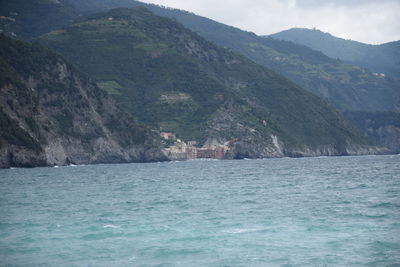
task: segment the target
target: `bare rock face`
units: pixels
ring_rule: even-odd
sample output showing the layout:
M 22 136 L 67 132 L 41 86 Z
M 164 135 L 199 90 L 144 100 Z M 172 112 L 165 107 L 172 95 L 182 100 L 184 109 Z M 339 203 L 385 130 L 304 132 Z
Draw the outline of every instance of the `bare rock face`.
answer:
M 388 153 L 388 149 L 382 147 L 369 144 L 360 144 L 344 141 L 336 144 L 332 143 L 320 144 L 314 146 L 302 144 L 298 145 L 294 145 L 290 143 L 290 139 L 286 138 L 278 128 L 274 127 L 268 118 L 253 118 L 241 113 L 240 107 L 231 102 L 227 102 L 219 109 L 214 114 L 207 126 L 210 138 L 203 144 L 207 147 L 221 145 L 228 145 L 229 147 L 225 154 L 225 159 L 262 158 L 295 157 L 332 156 L 380 154 Z
M 330 156 L 348 156 L 367 155 L 371 155 L 386 154 L 388 150 L 380 146 L 366 146 L 361 145 L 347 144 L 345 147 L 341 148 L 336 147 L 332 145 L 319 146 L 313 148 L 309 147 L 305 147 L 301 149 L 293 149 L 287 151 L 287 155 L 293 157 L 307 157 Z
M 42 48 L 0 36 L 0 46 L 1 74 L 3 78 L 0 82 L 0 118 L 1 122 L 0 143 L 0 167 L 29 167 L 55 165 L 133 162 L 160 161 L 167 160 L 160 149 L 157 136 L 146 127 L 138 123 L 129 115 L 121 111 L 113 100 L 56 55 Z
M 29 167 L 46 166 L 48 165 L 44 153 L 38 153 L 34 151 L 27 149 L 15 146 L 7 146 L 6 148 L 4 145 L 0 151 L 0 168 L 15 167 Z
M 376 143 L 382 146 L 386 149 L 386 153 L 400 153 L 400 112 L 348 112 L 344 114 L 361 130 L 372 140 Z
M 294 157 L 307 157 L 330 156 L 371 155 L 388 153 L 388 150 L 379 146 L 363 146 L 359 145 L 355 146 L 350 144 L 344 148 L 344 150 L 335 147 L 331 145 L 329 145 L 314 147 L 286 148 L 284 143 L 280 142 L 278 144 L 274 142 L 268 145 L 261 146 L 256 143 L 238 141 L 233 146 L 226 154 L 224 158 L 231 159 L 256 158 L 265 158 Z M 271 138 L 277 140 L 277 136 L 271 136 Z
M 368 135 L 375 140 L 376 140 L 381 144 L 387 148 L 391 153 L 400 153 L 400 127 L 398 127 L 394 125 L 386 125 L 375 129 L 371 128 L 367 130 Z

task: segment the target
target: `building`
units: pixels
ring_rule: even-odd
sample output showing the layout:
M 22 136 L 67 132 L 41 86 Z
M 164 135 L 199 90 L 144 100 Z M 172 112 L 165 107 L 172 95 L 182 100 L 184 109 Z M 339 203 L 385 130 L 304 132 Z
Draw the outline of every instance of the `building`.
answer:
M 175 144 L 164 149 L 164 152 L 169 159 L 172 160 L 183 161 L 181 160 L 204 159 L 222 159 L 225 157 L 225 153 L 229 150 L 231 145 L 238 141 L 234 139 L 227 142 L 223 145 L 219 143 L 217 139 L 211 139 L 207 141 L 201 149 L 195 146 L 198 143 L 195 141 L 189 141 L 186 143 L 181 140 L 176 138 L 174 134 L 166 132 L 161 132 L 160 135 L 164 140 L 173 140 Z
M 214 149 L 208 148 L 197 148 L 197 158 L 209 158 L 213 159 L 216 158 L 216 154 Z
M 176 140 L 176 136 L 174 134 L 167 132 L 161 132 L 160 135 L 160 137 L 166 140 Z
M 198 148 L 191 146 L 190 145 L 187 149 L 187 159 L 190 160 L 198 158 L 197 151 Z
M 226 149 L 224 148 L 226 147 L 220 146 L 216 148 L 215 151 L 215 158 L 218 159 L 223 159 L 225 155 Z

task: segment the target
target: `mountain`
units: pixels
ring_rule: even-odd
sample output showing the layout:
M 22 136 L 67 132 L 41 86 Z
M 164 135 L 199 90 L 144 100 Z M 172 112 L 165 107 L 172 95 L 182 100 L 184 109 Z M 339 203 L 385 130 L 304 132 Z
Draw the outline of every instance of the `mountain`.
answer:
M 113 100 L 67 63 L 60 57 L 47 49 L 21 41 L 17 41 L 0 34 L 0 120 L 1 124 L 0 139 L 0 167 L 26 167 L 77 164 L 131 162 L 167 160 L 160 149 L 160 143 L 156 134 L 137 122 L 129 115 L 120 110 Z
M 83 1 L 77 0 L 58 0 L 58 4 L 64 11 L 69 10 L 69 12 L 58 12 L 56 16 L 37 16 L 30 20 L 18 20 L 24 25 L 31 28 L 32 35 L 45 28 L 56 28 L 55 25 L 68 25 L 72 18 L 79 19 L 84 15 L 91 14 L 101 11 L 105 11 L 118 7 L 129 7 L 138 6 L 145 7 L 157 15 L 169 17 L 174 19 L 213 43 L 233 50 L 247 57 L 257 63 L 267 67 L 283 75 L 304 88 L 324 98 L 335 107 L 342 111 L 400 111 L 400 81 L 389 77 L 377 76 L 364 68 L 356 67 L 328 57 L 321 53 L 305 46 L 271 38 L 264 38 L 248 32 L 181 10 L 166 8 L 133 0 L 87 0 Z M 30 8 L 27 12 L 25 5 L 14 4 L 12 10 L 5 4 L 11 1 L 0 1 L 0 16 L 5 17 L 16 12 L 30 14 Z M 51 2 L 51 0 L 30 0 L 30 4 L 36 7 L 44 1 Z M 11 3 L 23 2 L 27 2 L 22 0 L 16 0 Z M 386 44 L 392 49 L 395 44 Z M 21 32 L 16 34 L 21 36 Z
M 234 140 L 236 144 L 229 158 L 258 157 L 355 154 L 373 152 L 367 141 L 335 111 L 319 98 L 307 92 L 283 77 L 237 54 L 212 44 L 175 21 L 164 17 L 157 16 L 143 8 L 120 8 L 103 13 L 97 14 L 61 30 L 54 31 L 39 38 L 38 42 L 57 51 L 78 68 L 94 79 L 99 87 L 114 97 L 118 103 L 142 122 L 177 134 L 179 138 L 187 141 L 194 140 L 201 144 L 207 142 L 215 142 L 222 143 Z
M 304 45 L 321 52 L 332 58 L 337 58 L 341 60 L 370 70 L 375 73 L 389 75 L 395 77 L 400 77 L 400 41 L 391 42 L 378 45 L 372 45 L 350 40 L 342 39 L 316 29 L 294 28 L 271 35 L 271 37 L 279 39 L 293 42 Z
M 62 0 L 28 0 L 0 0 L 0 32 L 6 32 L 21 39 L 29 39 L 62 27 L 71 23 L 75 19 L 79 17 L 79 12 L 76 8 Z
M 333 60 L 316 51 L 304 46 L 269 38 L 263 38 L 251 33 L 240 30 L 185 11 L 161 7 L 132 0 L 121 0 L 117 1 L 105 0 L 88 0 L 84 1 L 72 0 L 61 0 L 57 1 L 45 0 L 32 0 L 28 2 L 21 0 L 13 1 L 0 1 L 0 21 L 1 31 L 16 33 L 18 38 L 37 36 L 52 29 L 57 29 L 70 24 L 72 20 L 80 19 L 83 14 L 89 14 L 100 11 L 104 11 L 117 7 L 143 6 L 157 14 L 175 19 L 214 43 L 221 45 L 247 56 L 254 61 L 277 71 L 316 94 L 323 97 L 337 108 L 343 111 L 356 110 L 363 110 L 366 114 L 370 112 L 399 110 L 399 82 L 391 78 L 374 75 L 363 69 L 344 64 L 337 60 Z M 44 3 L 54 9 L 45 16 L 40 15 L 41 7 Z M 31 16 L 35 11 L 37 15 Z
M 88 0 L 84 2 L 75 0 L 68 0 L 70 4 L 74 6 L 82 12 L 95 12 L 116 7 L 142 6 L 147 8 L 156 14 L 174 19 L 213 43 L 225 47 L 241 54 L 259 64 L 267 67 L 285 76 L 306 89 L 323 98 L 346 115 L 352 112 L 363 113 L 363 116 L 348 116 L 357 126 L 363 125 L 363 121 L 353 121 L 358 118 L 363 119 L 369 116 L 374 120 L 376 112 L 383 114 L 389 114 L 393 112 L 400 112 L 400 79 L 375 74 L 361 67 L 354 66 L 336 59 L 332 59 L 321 52 L 302 45 L 269 37 L 265 38 L 194 14 L 186 11 L 162 7 L 131 0 L 116 1 L 98 0 Z M 400 141 L 394 131 L 388 131 L 386 139 L 397 140 L 397 144 L 392 142 L 384 142 L 390 151 L 396 151 L 400 145 Z M 384 139 L 374 137 L 380 134 L 371 135 L 371 131 L 365 131 L 365 127 L 359 127 L 365 134 L 376 141 Z M 382 127 L 399 129 L 395 124 L 389 124 L 393 120 L 387 119 L 387 125 Z M 394 51 L 398 42 L 381 45 L 389 47 Z M 379 55 L 372 62 L 381 60 Z M 394 59 L 400 59 L 395 55 Z
M 366 108 L 350 109 L 345 108 L 344 115 L 350 120 L 371 139 L 385 146 L 393 153 L 400 153 L 400 130 L 399 119 L 400 89 L 398 85 L 398 77 L 400 77 L 400 41 L 387 43 L 380 45 L 370 45 L 349 40 L 345 40 L 317 30 L 301 29 L 291 29 L 266 37 L 268 39 L 275 38 L 286 41 L 290 41 L 310 47 L 327 55 L 361 67 L 361 71 L 365 73 L 364 67 L 371 70 L 377 78 L 370 80 L 371 74 L 364 76 L 369 77 L 367 82 L 364 82 L 364 86 L 376 94 L 377 99 L 385 96 L 388 98 L 392 97 L 392 101 L 384 100 L 380 101 L 381 105 L 370 105 L 373 94 L 363 92 L 363 85 L 354 87 L 357 91 L 353 92 L 349 91 L 351 97 L 355 99 L 359 98 L 360 92 L 367 96 L 361 101 L 366 101 Z M 397 81 L 391 78 L 387 79 L 387 75 L 397 77 Z M 341 108 L 340 103 L 333 103 L 336 107 Z M 376 79 L 381 79 L 381 84 L 376 83 Z M 392 104 L 385 109 L 384 106 L 391 102 Z M 381 87 L 385 82 L 387 86 Z M 355 80 L 351 79 L 351 83 Z
M 372 73 L 362 68 L 353 66 L 331 58 L 308 47 L 290 42 L 269 38 L 260 37 L 252 33 L 240 30 L 188 12 L 176 9 L 166 8 L 150 4 L 146 4 L 132 0 L 111 1 L 107 0 L 88 0 L 84 2 L 76 0 L 67 0 L 69 4 L 73 6 L 83 13 L 97 12 L 101 10 L 106 10 L 117 7 L 124 7 L 141 6 L 147 8 L 157 15 L 164 16 L 175 19 L 186 27 L 194 31 L 206 39 L 218 45 L 225 47 L 241 54 L 259 64 L 269 68 L 283 75 L 304 88 L 324 98 L 335 107 L 343 111 L 347 110 L 378 111 L 400 111 L 400 81 L 389 77 L 376 76 Z

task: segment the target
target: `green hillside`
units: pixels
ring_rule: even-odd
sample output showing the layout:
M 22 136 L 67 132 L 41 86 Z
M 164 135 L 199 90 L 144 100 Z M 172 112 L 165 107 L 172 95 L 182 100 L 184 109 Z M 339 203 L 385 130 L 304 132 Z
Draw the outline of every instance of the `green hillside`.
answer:
M 79 11 L 71 5 L 64 1 L 52 0 L 0 0 L 0 32 L 10 33 L 21 39 L 29 39 L 59 28 L 69 24 L 80 15 Z
M 56 50 L 79 69 L 94 79 L 100 87 L 111 95 L 127 110 L 142 122 L 175 133 L 184 140 L 195 140 L 202 142 L 210 138 L 217 138 L 220 142 L 232 139 L 240 139 L 249 146 L 247 153 L 254 157 L 268 155 L 266 148 L 273 146 L 271 136 L 278 136 L 285 148 L 284 154 L 305 153 L 306 149 L 315 150 L 325 146 L 333 150 L 317 153 L 346 153 L 348 146 L 367 144 L 367 141 L 342 119 L 339 114 L 332 109 L 321 100 L 282 77 L 258 65 L 243 57 L 216 46 L 174 21 L 163 17 L 159 17 L 142 8 L 133 9 L 116 9 L 106 13 L 98 14 L 62 30 L 55 31 L 38 38 L 39 42 Z
M 265 38 L 194 14 L 186 11 L 161 7 L 132 0 L 111 1 L 107 0 L 88 0 L 84 2 L 76 0 L 65 0 L 82 12 L 96 12 L 100 10 L 107 10 L 117 7 L 143 6 L 158 15 L 175 19 L 186 27 L 194 31 L 206 39 L 216 44 L 233 50 L 243 55 L 257 63 L 278 72 L 304 88 L 324 98 L 335 107 L 341 110 L 386 111 L 400 110 L 400 83 L 397 79 L 372 75 L 373 73 L 328 57 L 318 51 L 313 50 L 308 47 L 290 42 L 283 41 L 271 38 Z
M 160 143 L 157 136 L 146 127 L 140 124 L 129 115 L 117 107 L 114 101 L 56 54 L 43 47 L 11 39 L 1 34 L 0 41 L 0 167 L 28 167 L 54 165 L 127 162 L 165 160 L 165 156 L 160 151 Z
M 27 1 L 17 0 L 17 1 L 0 1 L 0 15 L 11 17 L 11 13 L 27 14 L 29 19 L 23 19 L 25 15 L 20 16 L 16 23 L 5 19 L 6 24 L 17 25 L 19 29 L 29 28 L 29 36 L 34 36 L 47 30 L 59 28 L 68 25 L 72 19 L 79 19 L 83 15 L 108 10 L 118 7 L 126 7 L 141 6 L 147 8 L 156 14 L 172 18 L 216 44 L 233 50 L 247 57 L 255 62 L 278 72 L 304 88 L 324 98 L 335 107 L 343 111 L 350 110 L 377 111 L 389 111 L 400 110 L 400 82 L 396 79 L 374 75 L 370 72 L 328 57 L 321 53 L 304 46 L 271 38 L 264 38 L 251 33 L 210 20 L 182 10 L 165 8 L 132 0 L 59 0 L 55 6 L 54 1 L 46 0 L 35 0 L 29 1 L 31 8 L 26 8 Z M 62 10 L 49 12 L 47 16 L 43 16 L 34 10 L 46 10 L 38 8 L 44 3 L 53 3 L 52 6 Z M 398 43 L 390 43 L 381 46 L 387 51 L 398 51 Z M 372 60 L 372 64 L 386 57 L 379 55 Z M 381 63 L 389 68 L 394 67 L 385 60 Z M 17 36 L 25 36 L 17 28 Z M 398 60 L 399 56 L 393 56 L 392 60 Z M 26 4 L 17 4 L 22 2 Z M 395 67 L 400 65 L 396 63 Z
M 337 58 L 341 60 L 370 70 L 375 73 L 383 73 L 390 76 L 396 77 L 400 77 L 400 41 L 387 43 L 379 45 L 372 45 L 350 40 L 347 40 L 333 36 L 330 34 L 314 29 L 294 28 L 271 35 L 271 37 L 283 40 L 290 41 L 307 46 L 315 50 L 320 51 L 332 58 Z

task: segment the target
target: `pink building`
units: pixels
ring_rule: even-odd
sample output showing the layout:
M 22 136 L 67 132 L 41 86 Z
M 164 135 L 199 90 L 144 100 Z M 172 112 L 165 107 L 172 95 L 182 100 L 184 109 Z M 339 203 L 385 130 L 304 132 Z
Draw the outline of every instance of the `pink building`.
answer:
M 215 157 L 216 159 L 220 159 L 220 160 L 224 158 L 225 152 L 225 151 L 224 147 L 217 147 L 215 150 Z

